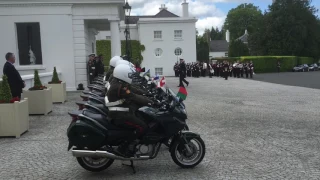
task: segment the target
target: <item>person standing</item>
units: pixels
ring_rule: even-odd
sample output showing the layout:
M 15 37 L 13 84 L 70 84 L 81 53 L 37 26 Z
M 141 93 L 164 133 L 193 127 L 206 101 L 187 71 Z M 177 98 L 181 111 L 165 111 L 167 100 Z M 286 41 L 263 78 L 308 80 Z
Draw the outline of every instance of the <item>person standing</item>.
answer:
M 241 78 L 242 78 L 244 74 L 244 67 L 242 63 L 242 62 L 239 63 L 239 67 Z
M 223 65 L 223 75 L 226 81 L 227 79 L 228 81 L 229 71 L 229 65 L 226 61 Z
M 250 61 L 249 66 L 249 70 L 250 78 L 253 78 L 253 74 L 254 66 L 252 61 Z
M 92 55 L 89 55 L 89 60 L 87 64 L 87 71 L 89 82 L 89 84 L 92 84 L 95 76 L 96 69 L 95 69 L 96 67 L 94 59 L 95 59 L 95 55 L 94 54 L 90 54 Z
M 18 97 L 20 100 L 21 98 L 22 89 L 25 87 L 25 83 L 22 79 L 19 73 L 14 66 L 15 60 L 15 55 L 12 53 L 8 52 L 5 56 L 5 57 L 7 61 L 4 66 L 3 70 L 3 74 L 7 76 L 9 85 L 11 90 L 12 97 Z
M 104 70 L 103 57 L 102 55 L 98 55 L 100 56 L 96 57 L 95 70 L 96 68 L 95 77 L 97 77 L 99 75 L 104 75 Z
M 174 69 L 175 75 L 175 77 L 178 77 L 179 75 L 179 66 L 177 62 L 176 62 L 173 69 Z
M 278 73 L 280 73 L 280 69 L 281 65 L 279 60 L 277 63 L 277 67 Z
M 189 82 L 185 80 L 186 76 L 186 72 L 187 68 L 186 70 L 186 65 L 184 61 L 184 59 L 180 59 L 179 70 L 180 74 L 179 72 L 180 77 L 179 80 L 179 86 L 177 87 L 184 87 L 183 81 L 186 85 L 187 84 L 188 87 L 189 83 Z
M 249 70 L 248 64 L 249 65 L 248 63 L 244 63 L 244 71 L 247 79 L 248 78 Z

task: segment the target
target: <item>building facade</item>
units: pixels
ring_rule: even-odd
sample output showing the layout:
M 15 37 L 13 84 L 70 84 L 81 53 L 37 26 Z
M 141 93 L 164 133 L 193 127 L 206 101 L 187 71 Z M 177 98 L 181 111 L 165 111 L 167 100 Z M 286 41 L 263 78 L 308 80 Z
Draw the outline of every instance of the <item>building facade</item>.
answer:
M 25 80 L 29 87 L 33 85 L 30 76 L 32 76 L 35 69 L 39 70 L 41 79 L 51 75 L 54 67 L 56 67 L 62 80 L 66 82 L 68 91 L 76 90 L 78 83 L 87 84 L 87 75 L 86 64 L 88 59 L 88 55 L 96 52 L 96 36 L 99 31 L 109 31 L 112 48 L 112 55 L 116 55 L 121 53 L 120 34 L 119 30 L 120 26 L 120 21 L 124 19 L 123 8 L 124 0 L 52 0 L 34 0 L 30 1 L 20 0 L 0 0 L 0 21 L 1 27 L 0 40 L 0 54 L 3 58 L 0 58 L 0 75 L 2 75 L 2 69 L 5 62 L 6 61 L 4 57 L 7 52 L 13 52 L 16 56 L 16 61 L 15 66 Z
M 183 13 L 181 17 L 172 13 L 163 5 L 159 8 L 159 13 L 152 16 L 133 16 L 129 18 L 130 36 L 130 40 L 137 40 L 145 46 L 145 51 L 142 53 L 143 59 L 141 66 L 150 69 L 151 75 L 155 75 L 174 76 L 173 65 L 181 58 L 185 59 L 186 62 L 196 62 L 196 29 L 195 24 L 198 19 L 188 16 L 188 4 L 185 0 L 182 4 Z M 122 21 L 120 24 L 120 39 L 125 41 L 125 36 L 124 32 L 126 27 L 125 23 Z M 97 36 L 97 40 L 108 39 L 109 32 L 100 32 Z

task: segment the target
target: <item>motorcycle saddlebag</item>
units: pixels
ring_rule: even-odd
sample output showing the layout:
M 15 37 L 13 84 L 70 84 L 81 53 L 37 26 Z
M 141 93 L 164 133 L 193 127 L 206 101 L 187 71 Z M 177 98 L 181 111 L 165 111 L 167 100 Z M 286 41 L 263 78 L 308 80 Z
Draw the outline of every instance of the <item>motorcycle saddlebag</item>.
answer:
M 78 148 L 83 148 L 87 147 L 89 149 L 96 149 L 102 147 L 106 138 L 106 136 L 100 129 L 89 123 L 82 120 L 77 120 L 76 122 L 72 123 L 69 127 L 67 131 L 67 135 L 69 140 L 69 144 L 70 144 L 77 147 Z

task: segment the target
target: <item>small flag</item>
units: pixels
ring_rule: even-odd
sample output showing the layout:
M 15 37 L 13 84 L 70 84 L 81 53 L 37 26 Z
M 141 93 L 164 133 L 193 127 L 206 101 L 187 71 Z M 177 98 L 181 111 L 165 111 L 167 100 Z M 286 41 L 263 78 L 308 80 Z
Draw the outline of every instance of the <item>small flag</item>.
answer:
M 143 76 L 147 76 L 150 77 L 150 69 L 146 72 L 145 72 Z
M 160 83 L 160 87 L 162 87 L 166 84 L 165 77 L 162 77 L 159 83 Z
M 178 92 L 177 97 L 178 97 L 184 100 L 186 99 L 188 93 L 187 92 L 186 88 L 184 87 L 180 87 Z
M 160 78 L 158 75 L 157 75 L 152 79 L 157 80 Z

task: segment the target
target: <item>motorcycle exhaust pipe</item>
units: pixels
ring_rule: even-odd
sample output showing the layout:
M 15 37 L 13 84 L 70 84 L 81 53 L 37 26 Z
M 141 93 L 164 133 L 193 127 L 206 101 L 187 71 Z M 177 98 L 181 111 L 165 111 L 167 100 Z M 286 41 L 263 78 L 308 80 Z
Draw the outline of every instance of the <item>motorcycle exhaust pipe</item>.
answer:
M 116 155 L 112 153 L 110 153 L 106 151 L 98 151 L 80 150 L 72 150 L 72 155 L 75 157 L 100 157 L 112 159 L 119 160 L 147 160 L 151 158 L 148 156 L 141 156 L 138 158 L 126 158 L 119 156 Z

